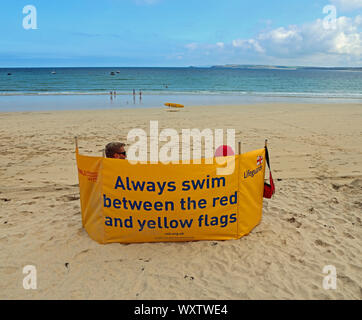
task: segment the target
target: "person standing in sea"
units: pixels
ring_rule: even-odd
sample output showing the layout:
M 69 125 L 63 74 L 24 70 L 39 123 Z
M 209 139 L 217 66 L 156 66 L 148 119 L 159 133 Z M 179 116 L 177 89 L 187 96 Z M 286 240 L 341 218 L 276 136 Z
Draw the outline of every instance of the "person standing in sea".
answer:
M 133 102 L 135 105 L 136 101 L 136 93 L 134 88 L 133 90 Z
M 140 103 L 142 100 L 142 91 L 140 90 L 139 95 Z

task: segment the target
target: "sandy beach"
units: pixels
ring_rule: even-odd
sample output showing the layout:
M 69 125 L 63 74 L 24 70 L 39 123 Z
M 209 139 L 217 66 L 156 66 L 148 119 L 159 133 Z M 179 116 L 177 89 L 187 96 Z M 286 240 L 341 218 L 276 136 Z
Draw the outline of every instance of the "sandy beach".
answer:
M 362 299 L 362 104 L 293 104 L 289 103 L 234 106 L 186 107 L 178 112 L 169 112 L 163 108 L 0 113 L 0 299 Z M 79 136 L 80 154 L 100 155 L 106 143 L 113 141 L 125 141 L 129 130 L 133 128 L 148 130 L 149 120 L 159 120 L 159 129 L 206 128 L 235 128 L 237 141 L 242 141 L 242 152 L 264 147 L 264 138 L 268 139 L 272 168 L 277 190 L 272 200 L 264 200 L 263 221 L 249 235 L 238 240 L 173 243 L 111 244 L 101 245 L 90 239 L 81 224 L 78 180 L 74 150 L 74 136 Z M 37 290 L 24 290 L 23 285 L 23 268 L 26 264 L 37 267 L 38 286 Z M 335 265 L 337 273 L 337 289 L 325 290 L 322 285 L 325 265 Z

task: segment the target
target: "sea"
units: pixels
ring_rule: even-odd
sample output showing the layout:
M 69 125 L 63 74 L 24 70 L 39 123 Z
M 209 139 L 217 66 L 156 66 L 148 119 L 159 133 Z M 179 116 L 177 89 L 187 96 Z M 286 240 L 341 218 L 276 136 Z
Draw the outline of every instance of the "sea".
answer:
M 237 105 L 259 103 L 355 103 L 362 104 L 362 69 L 296 68 L 219 68 L 212 67 L 204 68 L 191 67 L 183 68 L 116 68 L 93 68 L 0 68 L 0 112 L 85 109 L 120 108 L 137 108 L 160 107 L 167 102 L 183 104 L 187 106 L 204 105 Z M 111 95 L 111 91 L 117 94 Z

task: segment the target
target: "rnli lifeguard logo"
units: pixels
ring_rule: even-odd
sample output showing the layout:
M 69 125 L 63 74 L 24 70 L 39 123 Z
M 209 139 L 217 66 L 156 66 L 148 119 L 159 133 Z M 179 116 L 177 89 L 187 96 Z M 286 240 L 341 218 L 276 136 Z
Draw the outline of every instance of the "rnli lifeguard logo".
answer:
M 95 182 L 97 181 L 98 173 L 99 172 L 93 172 L 85 170 L 79 169 L 78 170 L 79 174 L 83 176 L 87 177 L 88 181 Z
M 263 161 L 263 156 L 257 156 L 257 166 L 258 166 L 262 165 Z
M 252 170 L 248 170 L 244 172 L 244 179 L 248 178 L 249 177 L 253 177 L 259 172 L 262 170 L 263 158 L 263 156 L 257 156 L 256 161 L 256 169 Z

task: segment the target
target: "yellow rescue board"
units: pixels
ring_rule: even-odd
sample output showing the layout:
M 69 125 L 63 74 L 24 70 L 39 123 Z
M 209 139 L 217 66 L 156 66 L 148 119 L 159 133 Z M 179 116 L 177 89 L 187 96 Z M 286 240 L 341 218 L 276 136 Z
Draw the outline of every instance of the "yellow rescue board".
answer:
M 183 108 L 184 106 L 184 105 L 172 103 L 165 103 L 164 105 L 166 106 L 178 108 Z

